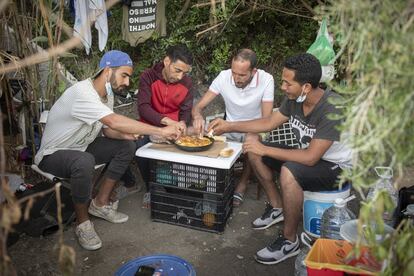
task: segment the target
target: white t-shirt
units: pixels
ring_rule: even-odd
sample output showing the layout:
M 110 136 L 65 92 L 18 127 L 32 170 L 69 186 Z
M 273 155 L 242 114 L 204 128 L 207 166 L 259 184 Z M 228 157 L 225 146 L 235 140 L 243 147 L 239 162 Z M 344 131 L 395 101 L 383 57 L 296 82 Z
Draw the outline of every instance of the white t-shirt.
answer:
M 219 75 L 213 81 L 209 88 L 214 93 L 222 95 L 225 103 L 226 113 L 226 121 L 243 121 L 261 118 L 262 116 L 262 112 L 261 108 L 262 102 L 274 102 L 274 80 L 272 75 L 260 69 L 257 70 L 251 81 L 244 89 L 236 87 L 232 74 L 231 69 L 221 71 Z
M 99 120 L 104 117 L 113 113 L 113 95 L 107 97 L 107 102 L 102 102 L 98 93 L 94 88 L 91 79 L 87 79 L 77 83 L 66 90 L 54 104 L 49 112 L 47 121 L 40 148 L 35 157 L 35 163 L 39 164 L 45 155 L 49 155 L 59 150 L 72 150 L 85 151 L 89 144 L 93 142 L 102 128 L 102 124 Z

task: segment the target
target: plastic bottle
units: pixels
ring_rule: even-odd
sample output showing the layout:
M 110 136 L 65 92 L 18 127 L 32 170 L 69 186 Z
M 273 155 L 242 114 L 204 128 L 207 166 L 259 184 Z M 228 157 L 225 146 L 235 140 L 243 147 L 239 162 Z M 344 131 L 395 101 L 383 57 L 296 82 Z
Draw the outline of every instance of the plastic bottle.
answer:
M 302 242 L 304 245 L 300 252 L 297 256 L 295 262 L 295 276 L 307 276 L 307 270 L 306 265 L 304 261 L 306 257 L 310 250 L 312 241 L 310 237 L 304 232 L 302 232 L 301 237 Z
M 389 167 L 375 167 L 375 171 L 379 177 L 375 185 L 370 187 L 367 197 L 367 200 L 371 200 L 379 190 L 386 190 L 395 206 L 396 208 L 398 201 L 398 192 L 394 187 L 391 180 L 393 176 L 393 170 Z M 393 227 L 394 218 L 393 217 L 394 211 L 384 212 L 383 217 L 384 223 L 392 227 Z
M 344 239 L 340 236 L 340 229 L 341 225 L 350 220 L 355 219 L 355 215 L 347 208 L 346 203 L 350 200 L 354 199 L 356 195 L 354 195 L 345 199 L 339 198 L 335 199 L 334 205 L 325 210 L 322 216 L 321 223 L 321 238 L 340 240 Z

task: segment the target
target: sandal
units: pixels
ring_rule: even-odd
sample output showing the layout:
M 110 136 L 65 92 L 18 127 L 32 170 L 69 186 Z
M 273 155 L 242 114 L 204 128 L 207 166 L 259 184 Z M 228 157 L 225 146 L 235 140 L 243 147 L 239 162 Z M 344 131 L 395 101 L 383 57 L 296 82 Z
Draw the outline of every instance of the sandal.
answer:
M 146 192 L 148 193 L 145 193 L 143 197 L 142 208 L 146 209 L 150 209 L 151 197 L 150 192 Z
M 238 207 L 243 203 L 244 199 L 244 195 L 242 193 L 236 192 L 233 195 L 233 207 Z

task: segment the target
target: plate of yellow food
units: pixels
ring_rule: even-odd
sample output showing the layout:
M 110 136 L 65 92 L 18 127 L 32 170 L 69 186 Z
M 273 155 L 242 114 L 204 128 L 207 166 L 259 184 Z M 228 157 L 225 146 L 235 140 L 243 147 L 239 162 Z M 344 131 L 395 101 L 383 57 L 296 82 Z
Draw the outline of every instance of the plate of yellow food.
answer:
M 180 138 L 176 140 L 174 144 L 180 149 L 185 151 L 194 152 L 198 152 L 207 150 L 213 145 L 214 141 L 214 139 L 206 136 L 202 137 L 194 136 L 181 136 Z

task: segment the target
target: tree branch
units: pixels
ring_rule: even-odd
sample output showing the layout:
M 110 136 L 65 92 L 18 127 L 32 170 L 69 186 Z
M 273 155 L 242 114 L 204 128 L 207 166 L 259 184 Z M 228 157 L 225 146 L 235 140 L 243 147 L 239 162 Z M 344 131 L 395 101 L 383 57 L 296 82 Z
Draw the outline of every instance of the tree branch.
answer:
M 81 39 L 78 37 L 73 36 L 73 37 L 60 44 L 55 47 L 51 47 L 47 50 L 43 52 L 37 53 L 23 59 L 17 62 L 9 64 L 0 68 L 0 75 L 7 73 L 12 72 L 24 67 L 33 65 L 44 62 L 50 59 L 55 56 L 60 55 L 80 45 L 81 45 Z M 106 6 L 108 10 L 110 8 L 114 5 L 120 1 L 118 0 L 106 0 Z
M 183 6 L 183 7 L 179 13 L 177 17 L 177 22 L 179 22 L 180 21 L 182 17 L 188 9 L 189 5 L 191 0 L 186 0 L 186 1 Z
M 310 5 L 306 0 L 300 0 L 304 7 L 310 12 L 314 15 L 316 14 L 312 7 Z

